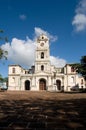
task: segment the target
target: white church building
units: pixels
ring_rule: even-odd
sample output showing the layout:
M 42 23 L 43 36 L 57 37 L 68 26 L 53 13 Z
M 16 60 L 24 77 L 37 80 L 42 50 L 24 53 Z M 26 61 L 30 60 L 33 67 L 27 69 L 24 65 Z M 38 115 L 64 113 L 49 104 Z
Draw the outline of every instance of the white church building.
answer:
M 62 68 L 58 68 L 52 65 L 51 66 L 50 59 L 49 40 L 49 39 L 46 35 L 42 34 L 37 39 L 36 43 L 37 45 L 35 53 L 35 59 L 34 66 L 31 67 L 31 69 L 27 69 L 29 70 L 23 68 L 19 65 L 9 65 L 8 80 L 8 90 L 19 90 L 38 91 L 42 90 L 51 91 L 63 91 L 61 90 L 67 91 L 71 91 L 71 88 L 74 86 L 78 85 L 80 87 L 85 87 L 85 83 L 84 78 L 78 75 L 74 68 L 71 64 L 67 64 Z

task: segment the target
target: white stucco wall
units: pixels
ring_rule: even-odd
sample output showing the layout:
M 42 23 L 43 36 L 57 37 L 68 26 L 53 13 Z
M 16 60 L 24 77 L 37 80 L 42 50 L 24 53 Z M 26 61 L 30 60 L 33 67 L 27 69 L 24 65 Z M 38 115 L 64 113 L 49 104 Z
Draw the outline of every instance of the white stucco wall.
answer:
M 65 65 L 64 70 L 64 72 L 62 72 L 62 68 L 57 68 L 54 66 L 50 64 L 50 54 L 49 45 L 49 41 L 48 37 L 42 34 L 37 40 L 37 46 L 35 54 L 36 54 L 35 57 L 35 70 L 34 74 L 32 73 L 31 75 L 30 73 L 28 74 L 28 70 L 23 69 L 20 65 L 11 65 L 9 66 L 8 79 L 9 77 L 8 86 L 8 90 L 25 90 L 25 82 L 27 79 L 30 83 L 30 90 L 33 91 L 39 91 L 39 83 L 40 79 L 45 79 L 46 81 L 46 86 L 47 90 L 53 91 L 56 90 L 58 91 L 56 84 L 55 86 L 56 80 L 60 80 L 61 84 L 61 87 L 64 86 L 64 90 L 66 91 L 70 91 L 70 88 L 78 83 L 81 88 L 81 79 L 83 79 L 83 82 L 84 80 L 83 77 L 79 77 L 75 71 L 73 72 L 71 72 L 71 65 L 69 64 Z M 44 54 L 44 58 L 41 57 L 41 53 L 43 52 Z M 44 66 L 44 70 L 41 70 L 41 66 L 43 65 Z M 13 74 L 13 68 L 15 68 L 15 72 Z M 85 87 L 85 82 L 84 82 L 83 83 L 83 87 Z M 42 43 L 44 44 L 42 47 Z M 25 73 L 26 71 L 27 73 Z M 54 75 L 55 74 L 57 75 Z

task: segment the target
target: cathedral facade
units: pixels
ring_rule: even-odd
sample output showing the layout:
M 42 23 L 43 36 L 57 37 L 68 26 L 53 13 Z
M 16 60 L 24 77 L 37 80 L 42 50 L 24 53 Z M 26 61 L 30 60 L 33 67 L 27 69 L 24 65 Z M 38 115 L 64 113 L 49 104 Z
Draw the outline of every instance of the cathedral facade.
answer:
M 50 59 L 49 40 L 49 39 L 46 35 L 42 34 L 37 39 L 36 43 L 37 45 L 35 53 L 35 65 L 30 68 L 32 69 L 25 70 L 27 69 L 23 69 L 20 65 L 9 65 L 8 80 L 8 90 L 27 90 L 32 91 L 30 90 L 37 91 L 41 90 L 52 91 L 71 91 L 71 88 L 74 86 L 85 87 L 85 83 L 84 78 L 78 75 L 74 68 L 71 64 L 67 64 L 62 68 L 58 68 L 52 65 L 51 66 Z

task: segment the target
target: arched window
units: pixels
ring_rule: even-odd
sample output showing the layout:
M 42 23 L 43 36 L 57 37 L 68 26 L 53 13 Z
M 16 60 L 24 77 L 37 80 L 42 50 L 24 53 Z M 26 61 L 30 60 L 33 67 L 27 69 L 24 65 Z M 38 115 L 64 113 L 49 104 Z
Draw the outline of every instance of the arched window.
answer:
M 41 58 L 44 58 L 44 52 L 41 52 Z
M 71 68 L 71 72 L 74 72 L 75 70 L 73 66 Z
M 44 39 L 43 35 L 42 38 L 43 39 Z
M 71 79 L 71 83 L 74 83 L 74 77 L 72 75 Z
M 44 65 L 41 65 L 41 69 L 43 72 L 44 69 Z
M 83 84 L 83 79 L 81 79 L 81 84 Z
M 15 68 L 12 68 L 12 73 L 15 73 Z
M 12 82 L 15 82 L 15 77 L 13 77 L 12 80 Z

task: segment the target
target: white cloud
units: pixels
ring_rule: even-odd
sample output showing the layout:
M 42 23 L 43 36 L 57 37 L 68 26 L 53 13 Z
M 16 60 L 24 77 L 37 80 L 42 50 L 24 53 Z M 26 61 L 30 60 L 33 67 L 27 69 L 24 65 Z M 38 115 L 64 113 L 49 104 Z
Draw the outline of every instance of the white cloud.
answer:
M 44 34 L 49 37 L 49 38 L 51 42 L 55 42 L 58 38 L 57 36 L 54 36 L 50 34 L 46 31 L 45 31 L 42 29 L 38 27 L 35 27 L 35 33 L 36 37 L 37 37 L 42 34 Z
M 78 13 L 86 14 L 86 0 L 80 0 L 80 1 L 75 11 L 78 15 Z
M 75 25 L 76 31 L 81 31 L 85 29 L 86 29 L 86 15 L 82 14 L 77 14 L 74 18 L 73 23 L 72 21 L 72 25 Z
M 63 59 L 58 57 L 50 56 L 50 58 L 51 64 L 56 66 L 57 67 L 62 67 L 66 64 L 66 60 Z
M 27 37 L 26 40 L 22 40 L 15 38 L 12 39 L 11 43 L 6 43 L 1 46 L 2 48 L 3 49 L 8 51 L 8 58 L 9 60 L 14 62 L 14 64 L 19 64 L 23 66 L 27 66 L 29 67 L 34 64 L 35 58 L 35 52 L 36 46 L 35 41 L 34 39 L 36 38 L 31 39 Z M 65 65 L 66 61 L 63 59 L 57 57 L 51 56 L 50 59 L 51 60 L 51 64 L 59 67 L 63 67 Z M 49 37 L 53 37 L 53 38 L 55 37 L 51 35 L 46 31 L 45 31 L 40 28 L 35 28 L 35 37 L 41 34 L 42 33 L 46 34 L 47 36 L 47 33 Z
M 19 14 L 19 18 L 22 20 L 26 20 L 27 16 L 25 14 L 21 14 L 20 16 Z
M 28 39 L 26 41 L 17 39 L 18 38 L 13 38 L 11 44 L 9 43 L 7 43 L 3 45 L 2 46 L 3 49 L 8 51 L 8 59 L 12 61 L 17 64 L 28 66 L 29 66 L 33 65 L 34 61 L 34 57 L 35 47 L 34 41 L 32 41 Z
M 76 13 L 76 14 L 73 19 L 72 24 L 75 28 L 75 31 L 78 32 L 82 31 L 86 29 L 86 0 L 81 0 L 78 5 L 75 11 Z

